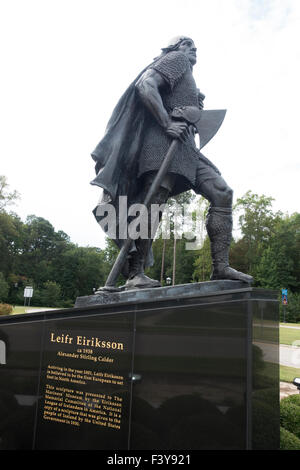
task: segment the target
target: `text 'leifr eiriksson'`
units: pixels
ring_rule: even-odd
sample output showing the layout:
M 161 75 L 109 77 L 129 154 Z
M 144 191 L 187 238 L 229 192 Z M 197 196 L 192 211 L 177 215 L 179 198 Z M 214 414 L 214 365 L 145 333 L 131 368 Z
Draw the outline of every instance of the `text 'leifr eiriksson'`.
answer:
M 95 337 L 88 338 L 84 336 L 79 336 L 73 337 L 68 334 L 63 334 L 57 335 L 51 331 L 50 337 L 50 341 L 56 343 L 70 344 L 74 344 L 82 346 L 95 347 L 117 350 L 124 350 L 124 343 L 120 342 L 101 340 L 99 338 Z

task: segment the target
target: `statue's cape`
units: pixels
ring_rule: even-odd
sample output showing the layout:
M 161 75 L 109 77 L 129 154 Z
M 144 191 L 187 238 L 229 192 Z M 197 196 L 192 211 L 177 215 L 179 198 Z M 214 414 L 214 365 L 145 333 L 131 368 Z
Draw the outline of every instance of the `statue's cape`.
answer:
M 146 112 L 145 108 L 136 95 L 136 90 L 135 85 L 140 77 L 148 67 L 146 67 L 130 85 L 122 96 L 117 104 L 107 125 L 104 136 L 90 156 L 97 162 L 95 168 L 97 176 L 91 182 L 92 185 L 97 185 L 103 188 L 109 195 L 113 202 L 120 195 L 128 195 L 132 192 L 132 188 L 136 183 L 135 179 L 137 172 L 137 156 L 141 146 L 144 129 L 145 117 Z
M 167 54 L 162 54 L 153 60 L 135 79 L 127 89 L 120 99 L 116 106 L 108 123 L 105 134 L 103 138 L 92 153 L 92 157 L 96 162 L 96 176 L 90 184 L 97 185 L 103 188 L 111 200 L 114 202 L 119 195 L 126 195 L 130 201 L 135 201 L 134 191 L 138 191 L 137 171 L 139 154 L 143 138 L 145 127 L 145 120 L 148 113 L 144 105 L 137 96 L 135 85 L 141 76 L 148 68 L 152 66 L 156 67 L 159 62 L 160 65 L 158 70 L 163 76 L 167 76 L 171 87 L 174 83 L 185 71 L 189 62 L 186 56 L 182 52 L 174 51 Z M 166 75 L 166 69 L 169 73 Z
M 145 107 L 136 95 L 136 90 L 135 86 L 138 80 L 148 67 L 146 67 L 136 78 L 130 85 L 122 96 L 114 109 L 106 128 L 105 134 L 91 155 L 96 163 L 95 169 L 96 173 L 96 177 L 91 181 L 91 185 L 96 185 L 104 189 L 102 200 L 93 211 L 98 224 L 103 218 L 97 210 L 101 204 L 111 204 L 115 209 L 117 217 L 117 230 L 118 232 L 119 212 L 119 196 L 127 196 L 127 201 L 128 207 L 135 202 L 143 202 L 136 199 L 140 190 L 137 179 L 138 159 L 138 155 L 140 151 L 145 127 L 146 111 Z M 124 240 L 119 240 L 118 237 L 115 241 L 120 249 Z M 146 264 L 153 264 L 151 261 Z

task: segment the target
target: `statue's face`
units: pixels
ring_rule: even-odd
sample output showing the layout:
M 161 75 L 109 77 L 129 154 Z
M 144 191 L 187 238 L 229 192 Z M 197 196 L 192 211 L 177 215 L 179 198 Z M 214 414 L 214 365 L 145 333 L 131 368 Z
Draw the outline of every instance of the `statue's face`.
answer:
M 177 50 L 179 50 L 185 54 L 188 58 L 191 64 L 194 65 L 196 64 L 197 58 L 196 52 L 197 50 L 194 43 L 191 39 L 186 39 L 182 41 Z

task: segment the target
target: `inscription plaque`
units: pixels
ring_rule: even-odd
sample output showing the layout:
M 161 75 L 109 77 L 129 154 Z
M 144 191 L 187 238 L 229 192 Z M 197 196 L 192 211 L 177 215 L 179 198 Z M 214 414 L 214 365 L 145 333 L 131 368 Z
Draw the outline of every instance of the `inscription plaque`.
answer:
M 79 449 L 112 448 L 127 449 L 129 420 L 128 411 L 128 397 L 130 393 L 130 374 L 132 359 L 132 336 L 130 325 L 131 321 L 125 316 L 121 319 L 116 315 L 110 317 L 70 319 L 66 321 L 47 322 L 45 326 L 40 392 L 37 433 L 35 445 L 37 449 Z M 49 432 L 52 436 L 50 444 L 48 438 Z

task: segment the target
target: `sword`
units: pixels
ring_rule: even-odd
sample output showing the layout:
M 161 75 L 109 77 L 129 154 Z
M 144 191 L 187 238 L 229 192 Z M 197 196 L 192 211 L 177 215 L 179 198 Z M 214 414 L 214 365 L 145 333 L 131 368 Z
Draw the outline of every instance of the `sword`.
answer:
M 200 148 L 203 148 L 216 133 L 220 127 L 226 114 L 226 110 L 201 110 L 198 108 L 190 106 L 180 107 L 174 109 L 171 115 L 173 118 L 187 121 L 190 131 L 194 125 L 200 137 Z M 177 147 L 179 143 L 178 139 L 174 139 L 171 143 L 160 168 L 157 173 L 152 183 L 143 203 L 143 209 L 140 214 L 142 218 L 147 212 L 153 197 L 157 192 L 168 170 Z M 128 236 L 124 243 L 108 276 L 104 287 L 100 287 L 94 294 L 103 291 L 119 291 L 125 289 L 115 287 L 117 280 L 126 261 L 133 240 Z

